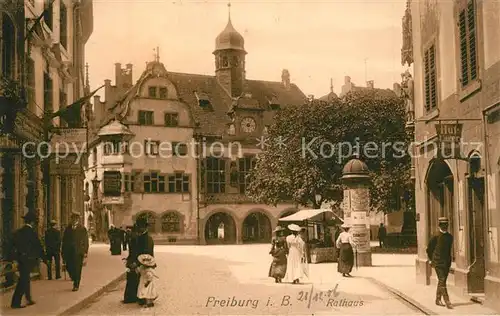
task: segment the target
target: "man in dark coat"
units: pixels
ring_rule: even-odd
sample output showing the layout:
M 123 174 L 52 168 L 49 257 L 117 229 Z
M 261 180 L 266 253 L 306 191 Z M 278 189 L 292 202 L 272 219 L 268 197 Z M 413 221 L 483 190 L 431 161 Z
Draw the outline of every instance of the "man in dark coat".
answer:
M 381 223 L 378 230 L 378 236 L 380 249 L 381 248 L 386 246 L 386 242 L 385 242 L 387 234 L 387 232 L 386 228 L 383 223 Z
M 32 305 L 36 303 L 31 298 L 30 278 L 30 274 L 34 267 L 38 264 L 38 260 L 41 258 L 45 260 L 45 256 L 42 245 L 35 230 L 37 219 L 36 214 L 29 212 L 23 217 L 25 225 L 14 233 L 13 240 L 13 259 L 18 262 L 19 279 L 14 292 L 11 303 L 11 308 L 22 308 L 26 306 L 21 305 L 22 297 L 25 296 L 27 301 L 27 305 Z
M 139 302 L 139 304 L 144 304 L 144 302 L 138 300 L 137 293 L 139 282 L 139 276 L 135 270 L 138 265 L 138 256 L 142 254 L 148 254 L 154 257 L 154 244 L 153 239 L 149 235 L 147 221 L 142 218 L 137 219 L 132 232 L 129 247 L 129 254 L 126 260 L 127 264 L 127 279 L 123 302 L 124 304 Z
M 443 297 L 448 310 L 453 308 L 448 295 L 446 284 L 447 278 L 450 270 L 452 259 L 453 236 L 448 232 L 449 222 L 446 217 L 441 217 L 438 219 L 439 225 L 439 233 L 430 239 L 427 249 L 427 255 L 431 265 L 435 268 L 436 274 L 438 278 L 438 282 L 436 294 L 436 305 L 443 306 L 441 299 Z
M 46 230 L 45 235 L 45 243 L 47 259 L 48 279 L 52 281 L 52 259 L 54 260 L 55 264 L 56 279 L 60 279 L 61 277 L 60 261 L 61 241 L 61 232 L 56 227 L 57 221 L 51 220 L 50 227 Z
M 64 262 L 69 275 L 73 282 L 73 291 L 78 291 L 80 283 L 82 269 L 84 260 L 88 256 L 89 242 L 87 229 L 80 224 L 80 215 L 77 213 L 73 213 L 71 217 L 71 224 L 65 229 L 62 244 L 62 253 Z

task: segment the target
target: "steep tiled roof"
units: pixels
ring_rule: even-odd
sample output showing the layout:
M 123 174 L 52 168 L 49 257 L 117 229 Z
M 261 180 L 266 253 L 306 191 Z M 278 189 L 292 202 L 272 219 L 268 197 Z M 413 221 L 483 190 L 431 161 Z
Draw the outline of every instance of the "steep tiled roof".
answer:
M 246 80 L 246 93 L 250 93 L 248 97 L 244 95 L 238 101 L 234 102 L 224 89 L 219 85 L 215 76 L 169 72 L 168 77 L 176 87 L 179 98 L 190 106 L 194 118 L 200 125 L 201 132 L 210 135 L 223 135 L 227 129 L 227 125 L 231 122 L 227 114 L 235 103 L 240 108 L 262 110 L 270 110 L 270 100 L 274 99 L 278 101 L 281 107 L 285 107 L 288 105 L 299 105 L 303 104 L 306 97 L 300 89 L 292 83 L 289 88 L 285 88 L 281 82 L 276 82 L 252 80 Z M 210 100 L 210 108 L 200 107 L 195 92 L 196 91 L 198 96 L 202 95 Z
M 278 104 L 282 108 L 288 105 L 303 105 L 307 96 L 293 83 L 286 87 L 280 82 L 252 80 L 245 80 L 245 92 L 242 97 L 237 100 L 233 100 L 217 81 L 216 76 L 171 72 L 167 72 L 166 77 L 175 85 L 179 100 L 189 105 L 195 122 L 199 124 L 199 131 L 205 135 L 212 135 L 223 136 L 231 122 L 228 113 L 234 106 L 243 109 L 248 109 L 271 112 L 271 104 Z M 112 107 L 108 114 L 105 124 L 115 118 L 118 112 L 123 119 L 128 108 L 127 104 L 136 94 L 141 83 L 149 77 L 146 70 L 137 82 L 117 104 Z M 210 105 L 200 106 L 200 100 L 205 101 L 209 99 Z M 265 113 L 265 124 L 269 124 L 270 117 L 269 113 Z

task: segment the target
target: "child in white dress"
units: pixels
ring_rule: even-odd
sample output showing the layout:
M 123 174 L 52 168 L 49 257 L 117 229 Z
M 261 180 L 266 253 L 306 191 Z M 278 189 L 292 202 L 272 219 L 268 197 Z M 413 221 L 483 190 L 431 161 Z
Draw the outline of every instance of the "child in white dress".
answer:
M 154 272 L 156 265 L 154 257 L 148 254 L 143 254 L 137 257 L 140 265 L 137 270 L 140 275 L 140 277 L 137 295 L 138 298 L 145 301 L 145 306 L 150 307 L 154 306 L 154 301 L 158 296 L 155 283 L 155 278 L 158 278 Z

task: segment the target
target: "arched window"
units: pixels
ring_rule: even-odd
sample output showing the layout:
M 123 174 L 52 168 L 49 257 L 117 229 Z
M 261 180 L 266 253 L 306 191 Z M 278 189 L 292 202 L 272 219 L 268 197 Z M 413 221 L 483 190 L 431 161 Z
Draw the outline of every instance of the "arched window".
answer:
M 162 216 L 162 232 L 167 233 L 180 233 L 181 231 L 181 219 L 179 215 L 175 212 L 169 212 Z
M 2 27 L 0 36 L 1 44 L 1 69 L 2 75 L 6 78 L 14 79 L 15 71 L 15 51 L 16 43 L 15 36 L 16 32 L 14 24 L 12 20 L 6 13 L 2 13 L 1 18 Z
M 225 68 L 229 67 L 229 61 L 227 56 L 222 56 L 222 67 Z
M 148 224 L 148 229 L 149 233 L 155 233 L 156 231 L 156 218 L 154 213 L 150 212 L 143 212 L 136 217 L 139 218 L 145 218 Z

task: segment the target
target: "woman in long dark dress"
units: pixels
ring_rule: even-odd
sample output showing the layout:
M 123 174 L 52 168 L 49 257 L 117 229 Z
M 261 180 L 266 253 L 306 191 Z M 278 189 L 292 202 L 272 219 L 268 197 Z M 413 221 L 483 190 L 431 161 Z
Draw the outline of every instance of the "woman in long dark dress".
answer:
M 352 236 L 349 232 L 349 226 L 344 223 L 341 227 L 344 231 L 340 234 L 336 241 L 336 245 L 339 249 L 338 272 L 341 273 L 343 277 L 350 276 L 354 263 L 354 251 L 355 245 L 353 241 Z
M 127 270 L 127 279 L 123 303 L 127 304 L 139 302 L 140 304 L 144 304 L 144 302 L 138 299 L 137 294 L 139 283 L 139 274 L 135 271 L 139 264 L 138 260 L 138 256 L 142 254 L 148 254 L 154 257 L 154 244 L 153 239 L 149 236 L 147 228 L 147 221 L 142 218 L 138 218 L 131 233 L 129 248 L 129 254 L 126 260 Z
M 287 263 L 287 254 L 288 252 L 284 235 L 284 229 L 278 225 L 275 230 L 276 238 L 272 242 L 272 247 L 269 253 L 273 256 L 273 261 L 271 264 L 269 271 L 269 277 L 274 278 L 276 283 L 281 283 L 282 277 L 283 279 L 286 273 Z

